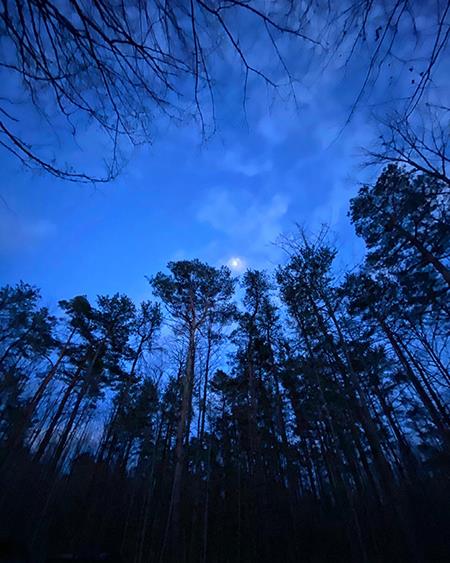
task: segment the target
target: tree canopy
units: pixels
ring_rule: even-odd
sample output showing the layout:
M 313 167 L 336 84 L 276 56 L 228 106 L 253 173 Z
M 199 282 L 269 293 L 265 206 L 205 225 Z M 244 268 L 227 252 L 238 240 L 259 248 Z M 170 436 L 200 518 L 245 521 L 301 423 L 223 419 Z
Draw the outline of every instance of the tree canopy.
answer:
M 448 53 L 449 10 L 447 3 L 436 0 L 424 3 L 410 0 L 379 2 L 372 1 L 331 3 L 324 0 L 264 2 L 253 0 L 193 0 L 189 2 L 152 0 L 106 1 L 71 0 L 62 2 L 29 0 L 22 2 L 5 0 L 0 7 L 0 63 L 4 92 L 1 99 L 0 145 L 26 164 L 60 178 L 76 182 L 107 181 L 115 177 L 122 166 L 121 149 L 126 144 L 136 145 L 149 142 L 158 137 L 167 120 L 178 124 L 195 120 L 206 137 L 215 130 L 217 87 L 237 75 L 236 85 L 241 91 L 245 103 L 249 81 L 255 80 L 273 92 L 296 99 L 297 89 L 312 66 L 325 70 L 333 65 L 343 68 L 357 57 L 364 62 L 363 74 L 348 115 L 349 120 L 381 75 L 406 68 L 416 76 L 406 88 L 400 119 L 394 121 L 395 136 L 377 154 L 407 162 L 424 163 L 424 154 L 442 153 L 440 146 L 414 144 L 413 154 L 404 151 L 404 142 L 412 139 L 409 120 L 423 100 L 437 104 L 436 98 L 428 100 L 427 94 L 441 62 Z M 107 162 L 104 175 L 78 169 L 73 161 L 65 162 L 53 147 L 44 147 L 28 129 L 29 117 L 34 110 L 40 118 L 40 133 L 60 134 L 63 140 L 73 137 L 83 146 L 85 132 L 101 137 L 107 154 L 98 155 Z

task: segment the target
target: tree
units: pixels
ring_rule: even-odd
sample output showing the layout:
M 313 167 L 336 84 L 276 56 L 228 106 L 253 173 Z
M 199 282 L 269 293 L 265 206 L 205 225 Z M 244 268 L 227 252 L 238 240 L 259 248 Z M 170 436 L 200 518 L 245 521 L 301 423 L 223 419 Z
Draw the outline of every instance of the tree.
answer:
M 77 343 L 71 347 L 70 353 L 63 372 L 68 381 L 62 396 L 36 452 L 35 459 L 40 460 L 55 435 L 55 431 L 72 399 L 73 403 L 70 414 L 58 438 L 55 450 L 52 455 L 53 466 L 57 468 L 84 400 L 88 400 L 91 407 L 95 405 L 95 401 L 102 394 L 102 387 L 109 385 L 123 375 L 121 364 L 122 358 L 127 352 L 127 345 L 134 313 L 134 306 L 128 297 L 117 295 L 112 297 L 102 296 L 98 297 L 98 309 L 93 308 L 85 297 L 79 296 L 69 301 L 62 301 L 60 304 L 68 316 L 70 325 L 77 331 L 79 338 Z
M 122 354 L 129 356 L 130 367 L 128 373 L 124 373 L 118 384 L 118 390 L 114 400 L 114 409 L 112 417 L 108 424 L 107 431 L 99 452 L 99 459 L 103 458 L 107 449 L 107 459 L 111 461 L 121 433 L 120 429 L 125 423 L 123 419 L 129 416 L 127 414 L 134 395 L 140 387 L 140 378 L 138 372 L 139 365 L 146 353 L 150 353 L 162 321 L 160 308 L 158 304 L 154 304 L 149 301 L 143 301 L 138 312 L 134 317 L 129 328 L 131 332 L 130 336 L 134 341 L 129 351 L 122 347 Z
M 1 324 L 0 331 L 0 369 L 5 369 L 8 365 L 10 357 L 14 354 L 14 362 L 21 358 L 29 358 L 34 354 L 43 356 L 50 351 L 53 345 L 51 325 L 54 319 L 49 313 L 47 308 L 37 308 L 41 293 L 35 288 L 22 282 L 13 287 L 7 286 L 1 289 L 0 298 L 0 320 Z
M 415 360 L 409 350 L 409 327 L 402 325 L 402 304 L 396 286 L 387 279 L 380 276 L 376 281 L 366 274 L 362 273 L 348 276 L 346 280 L 344 291 L 348 299 L 348 307 L 353 314 L 360 314 L 366 326 L 371 325 L 384 336 L 406 374 L 407 379 L 428 411 L 433 422 L 442 434 L 444 440 L 448 439 L 448 425 L 450 421 L 449 415 L 439 397 L 439 391 L 437 391 L 427 375 L 421 368 L 419 362 Z
M 272 275 L 255 269 L 245 272 L 233 303 L 235 281 L 227 268 L 215 268 L 197 260 L 169 263 L 168 270 L 149 279 L 159 303 L 145 302 L 138 307 L 125 295 L 101 296 L 91 302 L 83 295 L 59 302 L 64 316 L 32 323 L 41 309 L 37 290 L 25 284 L 0 289 L 0 340 L 6 352 L 0 383 L 0 452 L 9 461 L 0 467 L 1 533 L 17 539 L 44 558 L 63 556 L 93 561 L 108 558 L 128 561 L 207 562 L 338 561 L 356 563 L 448 560 L 447 520 L 449 416 L 449 319 L 441 275 L 428 264 L 429 276 L 417 279 L 418 252 L 401 244 L 396 259 L 371 259 L 339 279 L 333 263 L 336 253 L 323 232 L 315 239 L 302 232 L 282 240 L 288 260 Z M 427 199 L 429 178 L 411 187 L 422 197 L 420 210 L 393 193 L 412 217 L 400 223 L 405 229 L 414 225 L 417 236 L 435 235 L 442 208 Z M 381 244 L 384 231 L 367 215 L 360 226 L 373 245 Z
M 388 267 L 394 271 L 406 274 L 420 272 L 427 276 L 434 291 L 439 291 L 439 276 L 450 288 L 450 271 L 447 264 L 449 257 L 448 247 L 450 238 L 448 198 L 442 195 L 444 190 L 441 181 L 432 176 L 421 174 L 410 174 L 394 165 L 389 165 L 383 172 L 373 187 L 363 186 L 356 197 L 351 200 L 350 214 L 357 234 L 363 238 L 369 250 L 367 260 L 369 264 L 378 268 Z M 438 279 L 433 279 L 438 273 Z
M 378 147 L 366 151 L 369 164 L 386 164 L 391 163 L 400 167 L 404 166 L 407 170 L 411 170 L 415 173 L 421 173 L 433 178 L 442 184 L 442 194 L 448 194 L 448 188 L 450 184 L 450 178 L 448 174 L 448 168 L 450 161 L 448 154 L 449 136 L 448 108 L 430 106 L 425 114 L 414 120 L 397 113 L 387 120 L 382 120 L 381 124 L 382 130 L 378 140 Z
M 338 313 L 336 293 L 331 284 L 331 264 L 336 252 L 325 244 L 320 237 L 316 243 L 309 243 L 304 234 L 300 234 L 300 241 L 293 241 L 290 260 L 284 268 L 280 268 L 277 275 L 282 291 L 283 297 L 304 338 L 306 336 L 302 316 L 302 312 L 306 306 L 315 325 L 314 329 L 321 335 L 332 359 L 348 409 L 353 419 L 361 428 L 369 446 L 382 488 L 381 494 L 389 497 L 392 492 L 392 475 L 390 465 L 383 452 L 382 439 L 373 418 L 364 386 L 358 377 L 349 339 L 346 333 L 346 322 Z M 309 352 L 312 360 L 315 357 Z
M 23 398 L 23 380 L 27 379 L 30 371 L 37 371 L 51 363 L 50 357 L 53 351 L 59 344 L 52 328 L 56 320 L 45 307 L 39 307 L 40 294 L 37 289 L 20 281 L 15 287 L 5 286 L 0 291 L 0 375 L 5 392 L 8 388 L 10 394 L 4 414 L 5 419 L 14 417 L 14 423 L 10 420 L 7 433 L 7 447 L 13 449 L 19 446 L 30 423 L 31 418 L 44 390 L 51 378 L 55 369 L 54 364 L 50 369 L 50 376 L 45 377 L 32 397 Z
M 176 552 L 182 548 L 180 521 L 180 508 L 182 477 L 185 459 L 185 440 L 189 437 L 190 427 L 190 412 L 192 404 L 192 392 L 194 381 L 196 342 L 198 334 L 212 313 L 219 313 L 227 310 L 233 291 L 233 282 L 229 269 L 223 267 L 219 269 L 214 268 L 197 260 L 189 261 L 169 262 L 168 267 L 171 274 L 157 273 L 150 281 L 155 293 L 165 305 L 181 336 L 187 340 L 187 348 L 184 373 L 182 377 L 182 390 L 181 407 L 177 431 L 175 452 L 176 460 L 169 513 L 168 526 L 172 534 L 172 545 Z

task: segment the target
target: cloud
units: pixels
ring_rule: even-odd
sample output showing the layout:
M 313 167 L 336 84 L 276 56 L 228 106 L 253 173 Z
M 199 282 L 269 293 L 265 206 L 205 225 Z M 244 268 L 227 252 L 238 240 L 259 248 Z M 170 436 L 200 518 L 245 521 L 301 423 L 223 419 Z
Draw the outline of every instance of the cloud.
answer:
M 270 172 L 273 167 L 273 162 L 270 158 L 262 159 L 258 157 L 246 158 L 237 150 L 228 150 L 225 154 L 222 160 L 222 166 L 227 170 L 249 177 L 253 177 L 261 174 Z
M 339 227 L 346 218 L 349 207 L 349 201 L 351 197 L 355 195 L 355 186 L 347 177 L 339 177 L 329 182 L 329 187 L 324 198 L 309 210 L 308 214 L 304 219 L 306 224 L 314 231 L 319 229 L 324 223 L 334 229 Z
M 204 201 L 197 210 L 197 220 L 216 230 L 220 241 L 214 244 L 215 251 L 221 254 L 221 262 L 226 263 L 234 257 L 238 257 L 242 262 L 251 265 L 266 263 L 274 253 L 272 243 L 275 242 L 283 228 L 283 221 L 288 213 L 289 201 L 284 194 L 276 193 L 264 200 L 256 199 L 255 195 L 246 190 L 233 190 L 221 188 L 215 188 L 210 191 Z
M 5 254 L 14 253 L 20 251 L 33 249 L 44 241 L 53 236 L 56 232 L 56 225 L 45 219 L 26 219 L 7 209 L 2 209 L 0 212 L 0 253 Z
M 275 115 L 271 113 L 264 114 L 257 124 L 257 131 L 269 143 L 274 145 L 282 143 L 287 137 L 291 128 L 290 124 L 292 123 L 292 114 L 287 116 L 285 111 L 282 115 Z
M 284 195 L 276 193 L 266 201 L 257 201 L 254 196 L 247 191 L 232 191 L 222 188 L 217 188 L 210 191 L 205 200 L 198 209 L 197 219 L 208 224 L 217 230 L 230 235 L 244 235 L 257 234 L 259 239 L 267 240 L 276 231 L 283 216 L 288 212 L 288 200 Z

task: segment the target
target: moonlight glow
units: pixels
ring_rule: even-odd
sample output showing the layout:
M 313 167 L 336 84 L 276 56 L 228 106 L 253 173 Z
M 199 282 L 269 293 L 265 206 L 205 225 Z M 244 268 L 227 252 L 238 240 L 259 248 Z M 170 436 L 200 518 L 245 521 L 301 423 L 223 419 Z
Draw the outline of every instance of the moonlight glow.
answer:
M 238 272 L 243 271 L 245 267 L 245 263 L 243 259 L 239 257 L 235 256 L 233 256 L 228 260 L 227 265 L 233 270 Z

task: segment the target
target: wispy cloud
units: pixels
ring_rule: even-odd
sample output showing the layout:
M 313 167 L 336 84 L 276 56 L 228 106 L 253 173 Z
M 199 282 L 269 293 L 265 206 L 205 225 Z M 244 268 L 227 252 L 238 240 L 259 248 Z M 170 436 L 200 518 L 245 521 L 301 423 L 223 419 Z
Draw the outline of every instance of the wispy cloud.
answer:
M 12 211 L 7 209 L 2 209 L 0 212 L 0 253 L 4 255 L 24 250 L 31 250 L 56 233 L 56 225 L 45 219 L 30 219 L 19 216 Z
M 288 213 L 289 203 L 288 199 L 284 194 L 276 193 L 264 200 L 259 200 L 247 190 L 234 190 L 222 188 L 215 188 L 210 191 L 204 201 L 197 210 L 197 220 L 215 229 L 219 240 L 214 242 L 215 252 L 222 257 L 221 262 L 226 263 L 235 257 L 251 266 L 260 266 L 270 260 L 273 254 L 273 244 L 283 229 L 283 221 Z
M 272 160 L 268 158 L 252 157 L 245 157 L 239 150 L 227 150 L 222 159 L 222 165 L 226 170 L 244 175 L 248 177 L 253 177 L 261 174 L 270 172 L 273 168 L 273 164 Z

